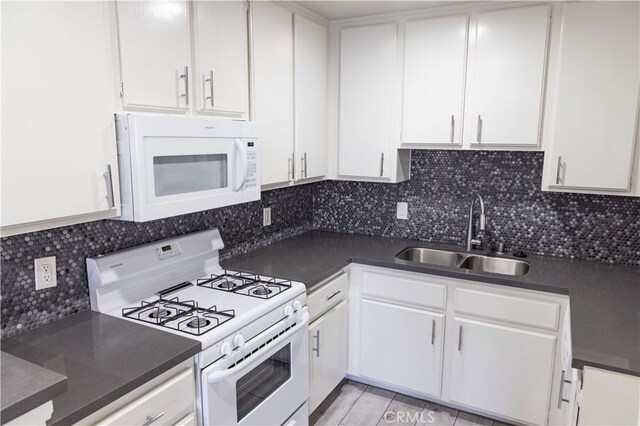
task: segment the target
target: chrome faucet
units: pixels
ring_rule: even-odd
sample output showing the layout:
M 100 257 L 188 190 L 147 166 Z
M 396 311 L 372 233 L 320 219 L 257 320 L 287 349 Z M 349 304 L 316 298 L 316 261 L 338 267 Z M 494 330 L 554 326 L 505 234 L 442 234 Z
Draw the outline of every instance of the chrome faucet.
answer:
M 473 215 L 474 211 L 474 207 L 477 199 L 479 200 L 480 208 L 480 214 L 479 227 L 480 231 L 484 231 L 486 227 L 486 219 L 485 214 L 484 203 L 482 197 L 478 194 L 474 195 L 474 196 L 470 206 L 469 213 L 469 219 L 466 240 L 466 250 L 470 250 L 477 245 L 481 245 L 482 241 L 480 239 L 479 235 L 475 235 Z

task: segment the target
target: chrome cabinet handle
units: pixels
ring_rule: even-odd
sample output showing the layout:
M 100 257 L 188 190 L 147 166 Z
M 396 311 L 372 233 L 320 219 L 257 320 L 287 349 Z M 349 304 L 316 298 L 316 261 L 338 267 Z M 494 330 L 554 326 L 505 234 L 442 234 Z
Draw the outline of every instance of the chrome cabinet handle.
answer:
M 287 160 L 288 162 L 288 178 L 289 180 L 293 180 L 294 176 L 293 175 L 293 171 L 292 162 L 294 160 L 290 157 L 289 156 Z
M 462 345 L 462 335 L 463 331 L 462 326 L 461 324 L 459 327 L 459 332 L 458 347 L 458 351 L 461 351 Z
M 435 344 L 435 336 L 436 322 L 434 318 L 432 321 L 432 328 L 431 343 L 433 347 Z
M 108 203 L 109 209 L 115 208 L 115 202 L 113 184 L 112 169 L 110 163 L 107 166 L 107 171 L 103 174 L 107 187 L 107 192 L 106 196 Z
M 556 177 L 556 185 L 558 185 L 560 184 L 561 174 L 562 163 L 561 156 L 558 156 L 557 170 Z
M 380 166 L 380 175 L 382 178 L 384 171 L 384 152 L 381 153 Z
M 208 82 L 210 85 L 210 96 L 206 96 L 205 99 L 205 103 L 206 105 L 206 100 L 210 100 L 211 106 L 212 107 L 214 107 L 214 83 L 213 70 L 210 70 L 209 74 L 209 78 L 208 78 L 204 80 L 205 84 Z
M 185 103 L 188 107 L 189 103 L 189 67 L 185 65 L 184 69 L 184 73 L 180 75 L 180 79 L 184 79 L 185 85 L 185 93 L 181 95 L 179 95 L 185 99 Z
M 148 426 L 163 416 L 164 416 L 165 412 L 161 412 L 155 416 L 147 416 L 146 418 L 146 422 L 141 425 L 143 426 Z
M 315 352 L 316 352 L 316 357 L 319 358 L 320 354 L 320 330 L 317 330 L 315 336 L 312 337 L 316 339 L 316 348 L 313 348 L 312 351 Z
M 294 180 L 295 178 L 295 153 L 291 153 L 291 180 Z
M 342 291 L 339 290 L 337 291 L 331 295 L 329 296 L 327 296 L 326 300 L 328 301 L 335 297 L 336 296 Z
M 300 159 L 301 163 L 300 174 L 301 174 L 301 178 L 305 178 L 307 177 L 306 166 L 306 152 Z
M 451 123 L 450 138 L 450 142 L 453 143 L 454 143 L 455 122 L 455 120 L 454 115 L 451 115 Z
M 481 142 L 482 130 L 482 124 L 483 122 L 481 116 L 482 115 L 478 115 L 477 124 L 477 137 L 476 139 L 479 144 Z
M 569 402 L 571 401 L 568 399 L 563 398 L 564 388 L 564 384 L 566 383 L 570 384 L 573 382 L 566 380 L 565 379 L 565 374 L 566 374 L 565 370 L 562 370 L 561 376 L 559 393 L 558 402 L 558 409 L 562 408 L 561 407 L 562 402 L 570 403 Z

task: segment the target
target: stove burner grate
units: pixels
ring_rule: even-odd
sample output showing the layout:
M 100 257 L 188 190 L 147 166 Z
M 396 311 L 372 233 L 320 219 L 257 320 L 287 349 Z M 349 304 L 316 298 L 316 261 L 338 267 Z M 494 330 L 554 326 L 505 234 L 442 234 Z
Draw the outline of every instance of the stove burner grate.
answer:
M 201 287 L 230 292 L 263 299 L 267 299 L 280 293 L 286 290 L 292 286 L 292 282 L 287 280 L 241 272 L 233 272 L 225 270 L 218 275 L 212 274 L 210 278 L 197 280 L 197 285 Z
M 186 333 L 199 336 L 209 331 L 235 317 L 235 312 L 233 309 L 219 311 L 215 305 L 209 308 L 201 308 L 194 300 L 180 301 L 177 297 L 167 300 L 161 298 L 153 302 L 142 301 L 139 306 L 126 308 L 122 309 L 122 316 L 140 321 L 154 324 Z

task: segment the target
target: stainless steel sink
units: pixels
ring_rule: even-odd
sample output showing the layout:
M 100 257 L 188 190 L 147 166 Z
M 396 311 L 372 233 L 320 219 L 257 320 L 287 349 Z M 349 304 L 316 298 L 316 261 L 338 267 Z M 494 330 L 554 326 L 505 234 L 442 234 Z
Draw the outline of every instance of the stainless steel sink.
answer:
M 408 247 L 396 255 L 396 258 L 407 261 L 425 264 L 453 267 L 475 271 L 514 276 L 520 276 L 528 273 L 530 266 L 527 262 L 513 259 L 470 254 L 464 254 L 452 251 L 415 247 Z
M 464 257 L 463 255 L 455 252 L 424 248 L 412 247 L 408 247 L 396 255 L 396 258 L 408 261 L 435 265 L 455 267 Z
M 486 272 L 506 275 L 517 276 L 524 275 L 528 272 L 530 267 L 527 262 L 512 259 L 491 257 L 486 256 L 470 255 L 461 263 L 459 267 L 465 269 L 476 271 Z

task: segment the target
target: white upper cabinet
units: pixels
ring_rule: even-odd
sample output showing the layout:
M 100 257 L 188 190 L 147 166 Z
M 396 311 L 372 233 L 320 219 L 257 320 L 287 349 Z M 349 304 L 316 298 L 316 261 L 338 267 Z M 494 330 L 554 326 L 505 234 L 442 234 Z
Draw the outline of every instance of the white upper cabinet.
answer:
M 197 111 L 236 118 L 248 119 L 249 102 L 248 42 L 247 19 L 247 3 L 243 1 L 196 1 L 192 4 L 194 15 L 194 38 L 196 70 L 194 74 L 194 101 Z
M 2 142 L 1 146 L 2 198 L 2 234 L 7 235 L 119 215 L 118 177 L 114 114 L 117 110 L 116 67 L 114 62 L 111 26 L 114 11 L 112 2 L 2 2 Z
M 338 174 L 343 177 L 390 178 L 390 161 L 396 161 L 392 156 L 392 116 L 395 82 L 396 40 L 396 23 L 347 28 L 342 29 L 340 33 L 339 107 Z
M 295 179 L 315 178 L 324 176 L 326 172 L 326 101 L 327 32 L 326 28 L 310 20 L 299 15 L 294 15 L 294 34 L 295 110 L 295 154 L 297 165 Z
M 123 86 L 123 107 L 133 109 L 165 109 L 187 111 L 193 100 L 190 90 L 191 68 L 189 6 L 186 0 L 179 1 L 117 1 L 117 11 L 121 74 Z
M 293 83 L 293 34 L 292 13 L 284 7 L 272 2 L 260 1 L 252 3 L 254 75 L 254 120 L 258 122 L 260 127 L 262 166 L 262 185 L 283 183 L 293 179 L 295 175 L 295 160 L 293 152 L 294 136 Z
M 562 5 L 561 35 L 557 49 L 557 59 L 551 73 L 549 117 L 549 125 L 546 130 L 547 154 L 545 161 L 545 189 L 559 189 L 616 191 L 621 195 L 629 195 L 619 191 L 629 191 L 634 164 L 636 168 L 640 167 L 636 146 L 640 73 L 640 6 L 638 2 L 576 2 Z
M 462 141 L 463 110 L 468 31 L 468 16 L 453 16 L 408 22 L 405 26 L 403 95 L 401 143 L 405 144 L 438 145 L 460 145 Z
M 548 27 L 550 16 L 549 6 L 543 5 L 480 13 L 477 17 L 477 25 L 473 26 L 475 39 L 474 50 L 469 53 L 470 61 L 469 74 L 471 78 L 468 93 L 471 97 L 467 110 L 468 131 L 465 135 L 465 140 L 473 144 L 496 146 L 538 146 L 540 137 L 545 71 Z

